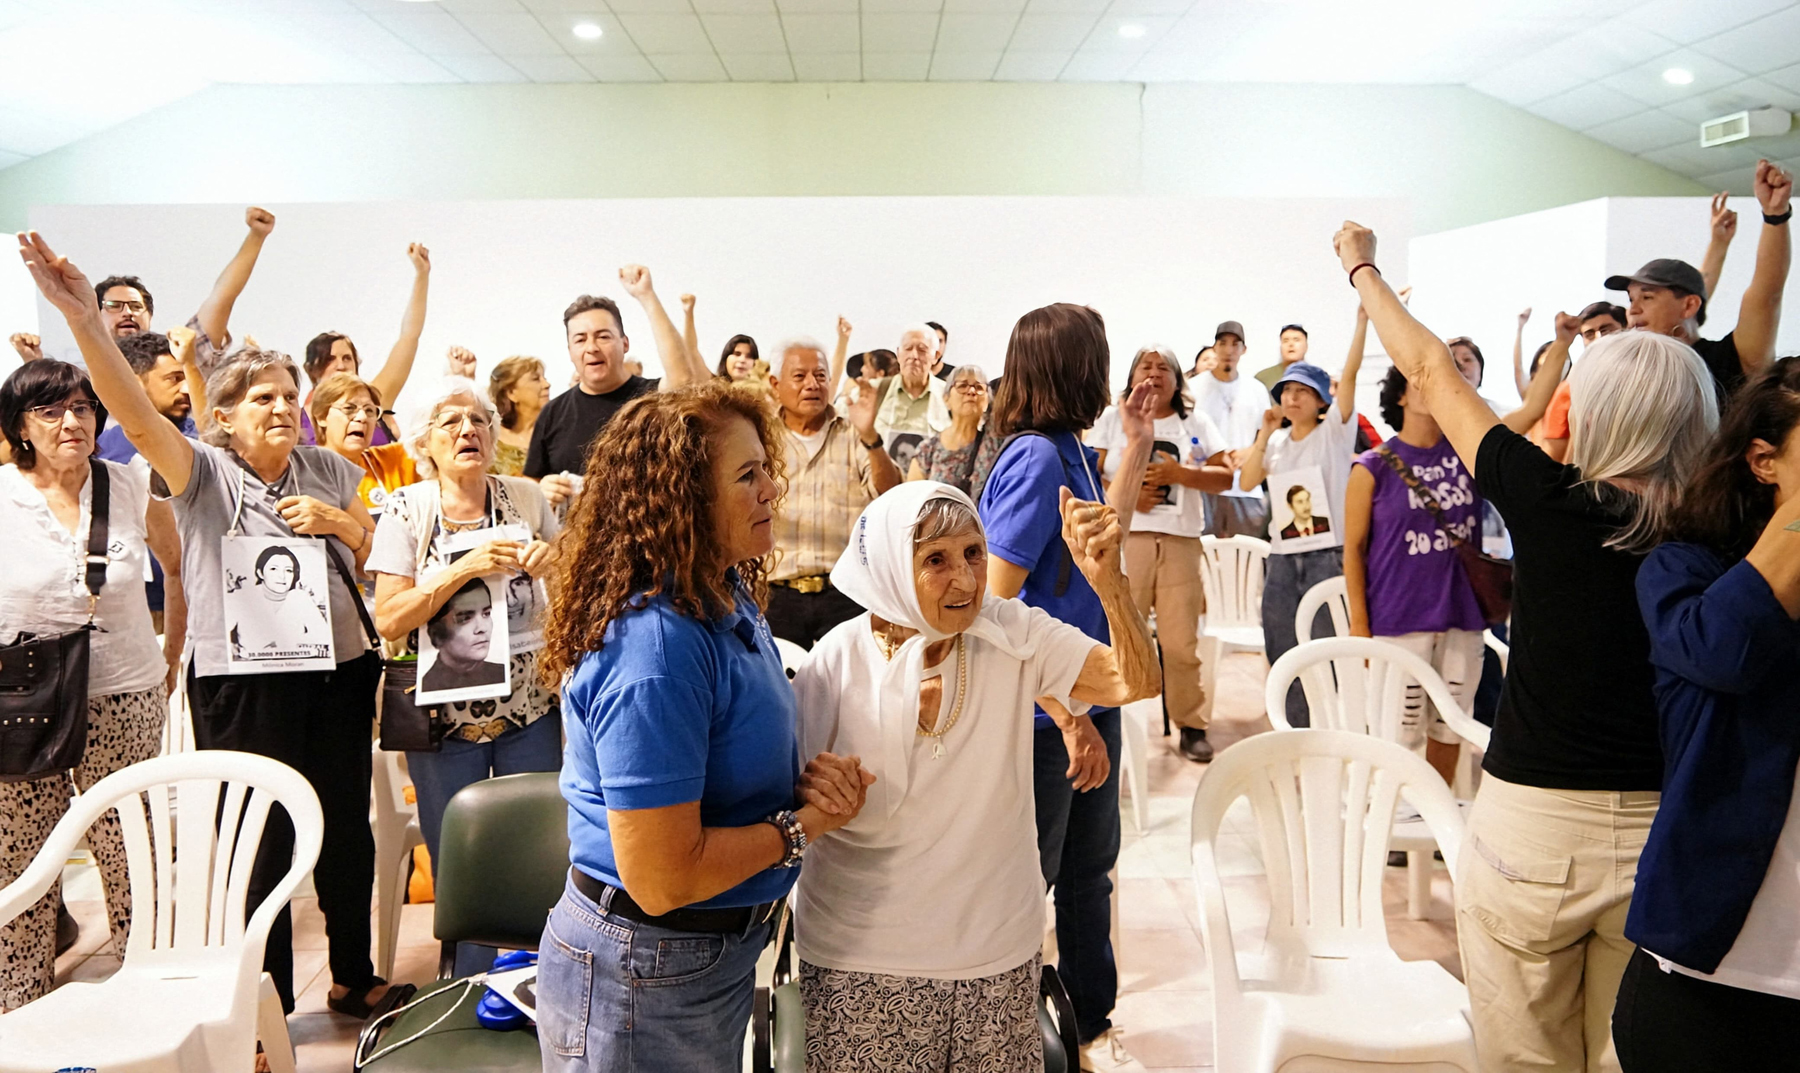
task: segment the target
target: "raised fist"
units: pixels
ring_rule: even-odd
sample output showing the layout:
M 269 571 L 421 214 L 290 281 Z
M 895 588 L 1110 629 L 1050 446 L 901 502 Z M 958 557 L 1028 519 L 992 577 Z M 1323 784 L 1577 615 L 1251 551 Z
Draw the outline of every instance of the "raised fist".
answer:
M 429 249 L 421 243 L 414 242 L 407 246 L 407 255 L 414 267 L 416 272 L 421 274 L 428 273 L 431 269 Z
M 1566 344 L 1571 342 L 1580 332 L 1581 321 L 1578 315 L 1571 314 L 1564 312 L 1558 312 L 1555 318 L 1555 332 L 1557 340 Z
M 622 267 L 619 271 L 619 277 L 629 294 L 640 301 L 653 294 L 653 285 L 649 269 L 641 265 L 630 264 Z
M 1758 201 L 1766 215 L 1778 216 L 1788 212 L 1791 206 L 1791 197 L 1793 189 L 1793 178 L 1791 174 L 1763 159 L 1757 166 L 1754 179 L 1754 190 Z
M 844 316 L 840 315 L 837 322 L 837 332 L 840 339 L 848 339 L 852 333 L 852 325 Z
M 1528 323 L 1533 311 L 1531 307 L 1527 307 L 1518 315 L 1517 322 L 1520 330 Z
M 682 294 L 679 298 L 680 303 L 684 313 L 691 314 L 694 309 L 696 301 L 696 296 L 692 294 Z
M 257 207 L 251 207 L 246 210 L 245 221 L 250 231 L 265 238 L 272 231 L 275 225 L 275 218 L 273 214 L 264 209 Z
M 1720 192 L 1713 197 L 1711 204 L 1711 232 L 1714 240 L 1729 243 L 1735 234 L 1737 224 L 1738 214 L 1727 207 L 1730 192 Z
M 22 360 L 27 362 L 42 359 L 41 338 L 34 334 L 21 332 L 10 335 L 9 342 Z
M 1353 221 L 1346 220 L 1333 239 L 1333 245 L 1345 270 L 1349 271 L 1359 264 L 1374 261 L 1376 253 L 1376 237 L 1373 231 Z
M 450 346 L 447 352 L 447 362 L 451 375 L 471 379 L 475 379 L 477 359 L 473 352 L 466 348 L 459 346 Z

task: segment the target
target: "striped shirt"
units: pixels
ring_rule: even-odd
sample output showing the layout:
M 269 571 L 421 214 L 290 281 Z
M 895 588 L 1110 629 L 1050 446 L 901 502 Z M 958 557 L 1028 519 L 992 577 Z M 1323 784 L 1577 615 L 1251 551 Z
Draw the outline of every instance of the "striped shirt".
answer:
M 787 469 L 789 488 L 775 521 L 777 558 L 770 580 L 782 580 L 828 574 L 848 543 L 855 522 L 875 494 L 868 454 L 848 421 L 834 414 L 821 432 L 805 438 L 787 429 Z

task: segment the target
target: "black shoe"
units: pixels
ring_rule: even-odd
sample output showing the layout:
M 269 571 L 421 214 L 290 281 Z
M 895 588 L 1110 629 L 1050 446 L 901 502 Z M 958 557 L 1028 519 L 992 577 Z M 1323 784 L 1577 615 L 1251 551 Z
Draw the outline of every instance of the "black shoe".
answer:
M 57 911 L 55 950 L 56 957 L 64 954 L 78 942 L 80 934 L 80 927 L 78 922 L 69 911 L 64 903 L 59 900 Z
M 1194 762 L 1205 763 L 1212 761 L 1215 754 L 1214 748 L 1207 739 L 1205 729 L 1181 727 L 1178 748 L 1181 755 Z
M 1392 850 L 1388 852 L 1387 866 L 1393 868 L 1404 868 L 1408 866 L 1408 854 L 1404 851 Z

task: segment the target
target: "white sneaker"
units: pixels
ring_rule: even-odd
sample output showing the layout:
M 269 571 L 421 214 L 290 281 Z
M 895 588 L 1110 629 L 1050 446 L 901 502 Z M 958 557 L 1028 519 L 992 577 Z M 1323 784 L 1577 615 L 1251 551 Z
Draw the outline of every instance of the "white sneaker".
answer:
M 1140 1073 L 1146 1068 L 1128 1053 L 1123 1042 L 1123 1030 L 1116 1025 L 1080 1048 L 1080 1068 L 1086 1073 Z

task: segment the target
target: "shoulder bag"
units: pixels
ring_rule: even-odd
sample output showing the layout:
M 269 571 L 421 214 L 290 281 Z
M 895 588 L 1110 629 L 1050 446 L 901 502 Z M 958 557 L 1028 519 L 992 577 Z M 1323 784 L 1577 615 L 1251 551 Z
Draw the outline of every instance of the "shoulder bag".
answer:
M 1406 462 L 1384 443 L 1376 450 L 1432 515 L 1438 527 L 1449 539 L 1462 565 L 1486 624 L 1490 626 L 1501 625 L 1511 616 L 1515 568 L 1512 562 L 1487 555 L 1478 547 L 1461 538 L 1448 526 L 1440 505 Z
M 0 782 L 25 781 L 76 768 L 83 759 L 88 736 L 90 643 L 98 599 L 109 563 L 110 477 L 104 462 L 91 458 L 90 530 L 86 548 L 84 580 L 89 593 L 88 621 L 76 630 L 53 636 L 39 636 L 20 631 L 13 643 L 0 648 Z

